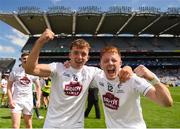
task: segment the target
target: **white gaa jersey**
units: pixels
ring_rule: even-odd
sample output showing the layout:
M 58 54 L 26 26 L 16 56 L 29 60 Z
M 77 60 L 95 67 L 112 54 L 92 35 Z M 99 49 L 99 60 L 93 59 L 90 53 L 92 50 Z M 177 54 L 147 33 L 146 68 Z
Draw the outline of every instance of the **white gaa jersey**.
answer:
M 140 94 L 146 95 L 146 94 L 151 87 L 151 85 L 144 79 L 139 77 L 134 74 L 129 80 L 124 83 L 119 83 L 119 78 L 115 78 L 117 79 L 111 81 L 107 79 L 104 72 L 102 70 L 101 74 L 96 75 L 95 80 L 93 80 L 92 85 L 97 86 L 98 86 L 99 90 L 103 103 L 106 124 L 107 128 L 122 128 L 141 129 L 145 129 L 146 127 L 145 123 L 143 119 L 141 106 L 140 103 Z
M 100 69 L 93 67 L 83 66 L 83 68 L 79 70 L 74 69 L 71 67 L 66 69 L 62 63 L 51 63 L 50 65 L 52 73 L 51 76 L 51 82 L 52 82 L 50 98 L 48 109 L 45 122 L 44 124 L 44 128 L 83 128 L 84 126 L 84 119 L 85 103 L 87 95 L 90 82 L 91 82 L 96 74 L 96 73 L 100 71 Z
M 20 67 L 19 67 L 15 69 L 10 73 L 9 80 L 14 82 L 13 85 L 14 90 L 13 91 L 13 100 L 16 100 L 16 102 L 27 101 L 33 100 L 32 99 L 32 86 L 33 82 L 34 82 L 39 78 L 31 75 L 26 74 L 24 69 L 23 69 L 21 65 Z

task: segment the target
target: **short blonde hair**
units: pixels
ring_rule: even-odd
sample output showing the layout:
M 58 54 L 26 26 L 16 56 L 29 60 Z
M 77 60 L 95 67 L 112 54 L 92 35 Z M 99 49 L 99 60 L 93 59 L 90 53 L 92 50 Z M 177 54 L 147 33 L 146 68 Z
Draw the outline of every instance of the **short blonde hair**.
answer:
M 117 53 L 121 58 L 120 49 L 114 46 L 108 46 L 104 47 L 102 50 L 101 48 L 100 54 L 100 58 L 102 58 L 102 56 L 106 53 Z
M 73 47 L 82 48 L 88 48 L 90 50 L 91 49 L 90 45 L 86 40 L 82 39 L 78 39 L 74 40 L 71 44 L 70 49 L 71 51 Z

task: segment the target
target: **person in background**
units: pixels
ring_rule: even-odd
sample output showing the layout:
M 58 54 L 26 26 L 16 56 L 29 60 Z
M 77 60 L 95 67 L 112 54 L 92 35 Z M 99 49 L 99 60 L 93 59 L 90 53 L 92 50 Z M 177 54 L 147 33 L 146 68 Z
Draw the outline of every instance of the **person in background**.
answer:
M 51 86 L 51 79 L 49 78 L 44 78 L 44 82 L 45 82 L 41 89 L 42 91 L 42 96 L 43 104 L 45 108 L 46 109 L 47 109 L 49 102 L 49 98 Z
M 9 105 L 11 110 L 12 126 L 12 127 L 17 129 L 20 128 L 21 116 L 22 113 L 23 115 L 26 129 L 27 128 L 32 128 L 32 123 L 33 105 L 33 95 L 32 86 L 33 82 L 36 86 L 37 90 L 37 98 L 36 105 L 39 109 L 40 103 L 40 89 L 39 78 L 35 76 L 27 74 L 24 69 L 29 53 L 22 53 L 20 60 L 21 60 L 22 64 L 17 68 L 12 70 L 12 72 L 10 73 L 7 87 L 8 91 Z M 12 88 L 14 88 L 13 91 L 12 93 Z
M 37 106 L 36 102 L 38 97 L 37 96 L 37 89 L 35 84 L 33 82 L 32 86 L 33 92 L 33 103 L 35 112 L 38 119 L 43 119 L 44 117 L 40 115 L 40 112 L 38 107 Z M 39 97 L 40 99 L 41 96 L 41 92 Z
M 0 83 L 1 93 L 2 93 L 1 100 L 1 107 L 7 107 L 8 105 L 8 103 L 6 99 L 7 95 L 7 90 L 8 76 L 4 74 L 3 73 L 2 78 Z
M 85 111 L 85 117 L 89 117 L 88 116 L 94 104 L 95 110 L 95 114 L 97 119 L 100 119 L 100 110 L 99 105 L 98 101 L 99 103 L 98 89 L 97 87 L 89 87 L 88 94 L 88 100 L 87 98 L 88 102 L 87 107 Z

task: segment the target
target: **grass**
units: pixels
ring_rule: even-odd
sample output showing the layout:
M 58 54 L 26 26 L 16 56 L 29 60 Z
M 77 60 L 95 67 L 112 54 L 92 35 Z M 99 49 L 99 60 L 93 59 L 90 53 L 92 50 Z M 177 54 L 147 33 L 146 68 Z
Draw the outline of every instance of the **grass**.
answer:
M 173 107 L 169 108 L 160 107 L 147 99 L 148 98 L 142 97 L 141 101 L 142 105 L 144 118 L 146 122 L 148 128 L 180 128 L 180 87 L 173 87 L 175 88 L 170 88 L 170 91 L 172 95 L 174 102 L 174 103 Z M 105 128 L 104 115 L 102 107 L 102 104 L 100 105 L 101 109 L 101 119 L 95 119 L 95 112 L 93 107 L 93 109 L 90 113 L 88 118 L 85 119 L 85 127 L 88 128 Z M 0 108 L 0 128 L 11 128 L 11 121 L 10 110 L 7 108 Z M 44 119 L 40 120 L 36 118 L 35 114 L 34 113 L 33 120 L 33 127 L 36 128 L 41 128 L 43 127 Z M 40 110 L 41 114 L 41 115 L 45 116 L 46 112 L 45 108 Z M 24 128 L 24 125 L 22 120 L 21 124 L 21 128 Z

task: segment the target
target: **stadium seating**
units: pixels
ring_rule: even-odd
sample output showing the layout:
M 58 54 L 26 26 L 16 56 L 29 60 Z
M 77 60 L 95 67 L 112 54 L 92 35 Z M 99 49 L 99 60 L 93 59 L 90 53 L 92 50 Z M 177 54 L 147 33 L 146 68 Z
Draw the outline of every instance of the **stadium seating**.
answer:
M 0 73 L 4 73 L 9 72 L 11 71 L 16 61 L 15 59 L 11 58 L 0 58 Z

